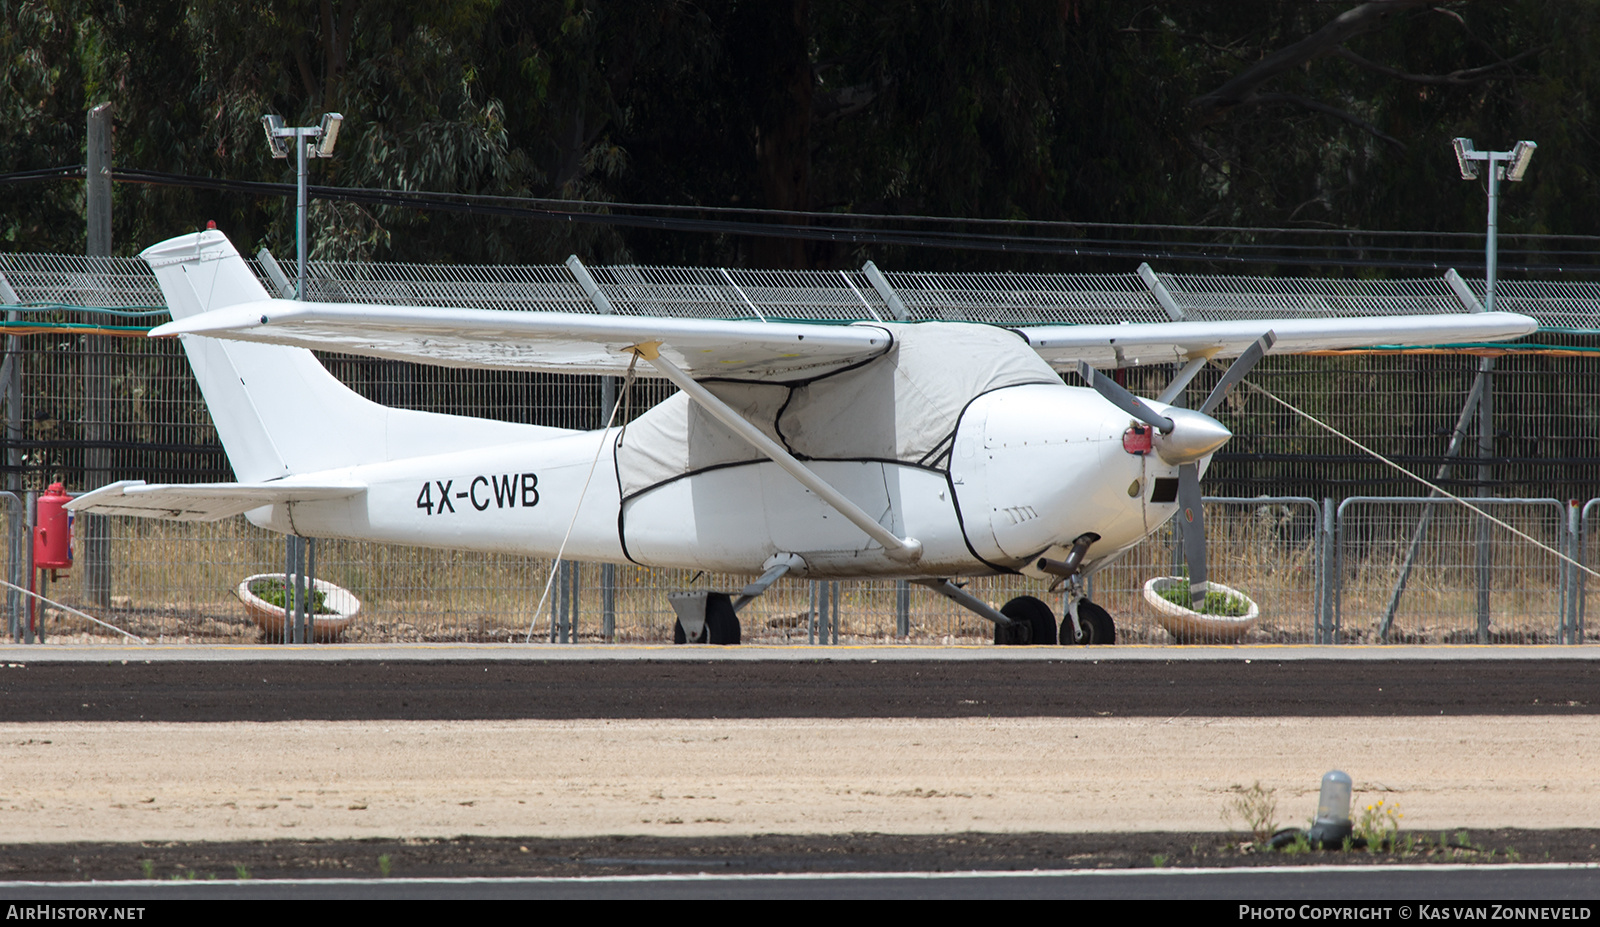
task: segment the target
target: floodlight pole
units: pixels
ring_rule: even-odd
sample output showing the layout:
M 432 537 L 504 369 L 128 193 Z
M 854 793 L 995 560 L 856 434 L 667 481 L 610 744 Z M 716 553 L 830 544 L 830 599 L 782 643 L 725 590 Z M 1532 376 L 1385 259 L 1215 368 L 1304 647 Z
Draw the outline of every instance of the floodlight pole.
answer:
M 296 300 L 304 300 L 306 294 L 307 238 L 306 220 L 308 207 L 307 178 L 309 157 L 331 158 L 343 115 L 336 113 L 324 114 L 318 126 L 290 127 L 283 125 L 281 117 L 270 114 L 261 117 L 273 158 L 286 158 L 289 150 L 282 140 L 293 139 L 296 155 L 297 181 L 296 216 L 296 238 L 297 272 L 295 295 Z M 320 140 L 314 146 L 312 139 Z
M 297 275 L 296 282 L 296 299 L 304 301 L 306 293 L 307 229 L 306 223 L 308 206 L 307 185 L 308 164 L 307 153 L 310 143 L 300 135 L 308 130 L 304 128 L 295 128 L 295 145 L 297 161 L 296 236 Z
M 1462 178 L 1468 180 L 1477 179 L 1480 172 L 1479 165 L 1486 163 L 1488 168 L 1487 187 L 1488 210 L 1486 244 L 1486 287 L 1484 310 L 1490 312 L 1495 311 L 1499 183 L 1502 178 L 1516 183 L 1523 179 L 1537 143 L 1525 140 L 1519 141 L 1510 151 L 1477 151 L 1471 139 L 1455 138 L 1453 144 Z
M 1486 274 L 1484 312 L 1496 311 L 1498 202 L 1501 178 L 1515 182 L 1523 179 L 1537 143 L 1525 140 L 1519 141 L 1510 151 L 1476 151 L 1471 139 L 1455 138 L 1453 145 L 1462 179 L 1470 180 L 1479 177 L 1479 164 L 1486 164 L 1488 169 L 1487 183 Z M 1478 497 L 1489 497 L 1492 468 L 1488 461 L 1493 458 L 1495 447 L 1492 377 L 1494 360 L 1487 357 L 1480 361 L 1477 385 L 1479 430 L 1478 453 L 1480 460 Z M 1479 519 L 1477 546 L 1478 592 L 1477 611 L 1477 637 L 1480 644 L 1488 644 L 1491 614 L 1492 558 L 1490 524 L 1487 519 Z

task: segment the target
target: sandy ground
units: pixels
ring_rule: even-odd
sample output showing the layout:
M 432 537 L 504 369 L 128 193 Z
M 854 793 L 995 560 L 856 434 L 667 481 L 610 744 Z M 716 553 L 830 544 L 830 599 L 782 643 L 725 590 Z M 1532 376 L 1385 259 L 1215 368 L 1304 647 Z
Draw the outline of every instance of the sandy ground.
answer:
M 1238 788 L 1257 782 L 1277 791 L 1279 824 L 1302 824 L 1314 809 L 1318 779 L 1328 768 L 1344 768 L 1356 781 L 1358 804 L 1381 796 L 1400 805 L 1410 830 L 1464 827 L 1590 827 L 1600 824 L 1600 718 L 1480 717 L 1435 718 L 1181 719 L 1045 719 L 167 723 L 0 723 L 0 842 L 293 839 L 478 835 L 565 836 L 616 833 L 686 836 L 754 833 L 1204 831 L 1221 830 Z

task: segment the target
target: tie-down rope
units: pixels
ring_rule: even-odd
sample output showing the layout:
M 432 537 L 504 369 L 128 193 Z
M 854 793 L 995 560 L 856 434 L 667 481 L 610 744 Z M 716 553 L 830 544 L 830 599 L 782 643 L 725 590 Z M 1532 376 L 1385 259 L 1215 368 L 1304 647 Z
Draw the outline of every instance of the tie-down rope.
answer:
M 1431 489 L 1441 495 L 1456 502 L 1502 528 L 1595 577 L 1600 579 L 1600 573 L 1524 532 L 1463 498 L 1452 493 L 1433 482 L 1408 470 L 1379 453 L 1367 447 L 1328 424 L 1305 412 L 1254 383 L 1244 380 L 1244 385 L 1310 422 L 1322 428 L 1387 466 Z
M 535 625 L 543 611 L 550 594 L 554 580 L 580 511 L 584 499 L 598 465 L 599 458 L 607 443 L 604 436 L 616 421 L 619 412 L 628 400 L 635 375 L 635 370 L 640 354 L 634 351 L 618 397 L 604 426 L 601 440 L 597 442 L 597 448 L 584 484 L 576 501 L 572 518 L 569 522 L 566 533 L 554 559 L 539 602 L 531 616 L 525 643 L 531 643 Z M 554 630 L 555 616 L 550 617 L 552 634 Z

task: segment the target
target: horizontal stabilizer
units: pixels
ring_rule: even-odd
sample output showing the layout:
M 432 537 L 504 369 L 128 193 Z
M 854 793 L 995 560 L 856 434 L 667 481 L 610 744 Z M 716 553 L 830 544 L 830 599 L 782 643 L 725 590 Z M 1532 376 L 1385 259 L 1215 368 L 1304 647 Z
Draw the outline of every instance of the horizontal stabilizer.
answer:
M 283 481 L 250 483 L 150 484 L 136 480 L 115 482 L 75 498 L 66 507 L 73 512 L 93 514 L 160 518 L 181 521 L 214 521 L 240 514 L 264 505 L 327 500 L 349 497 L 364 492 L 367 486 L 359 484 L 317 485 L 293 484 Z

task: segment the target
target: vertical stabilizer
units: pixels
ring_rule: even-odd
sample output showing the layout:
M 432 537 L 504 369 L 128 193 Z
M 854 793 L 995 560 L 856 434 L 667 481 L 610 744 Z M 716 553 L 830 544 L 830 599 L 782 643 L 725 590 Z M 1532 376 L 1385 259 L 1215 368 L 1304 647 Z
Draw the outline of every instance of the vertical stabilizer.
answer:
M 338 382 L 307 349 L 181 335 L 183 346 L 238 480 L 250 482 L 412 456 L 537 439 L 566 431 L 451 415 L 393 409 L 368 401 Z M 271 298 L 244 260 L 221 232 L 210 230 L 168 240 L 146 249 L 141 255 L 154 271 L 174 320 L 212 310 Z

